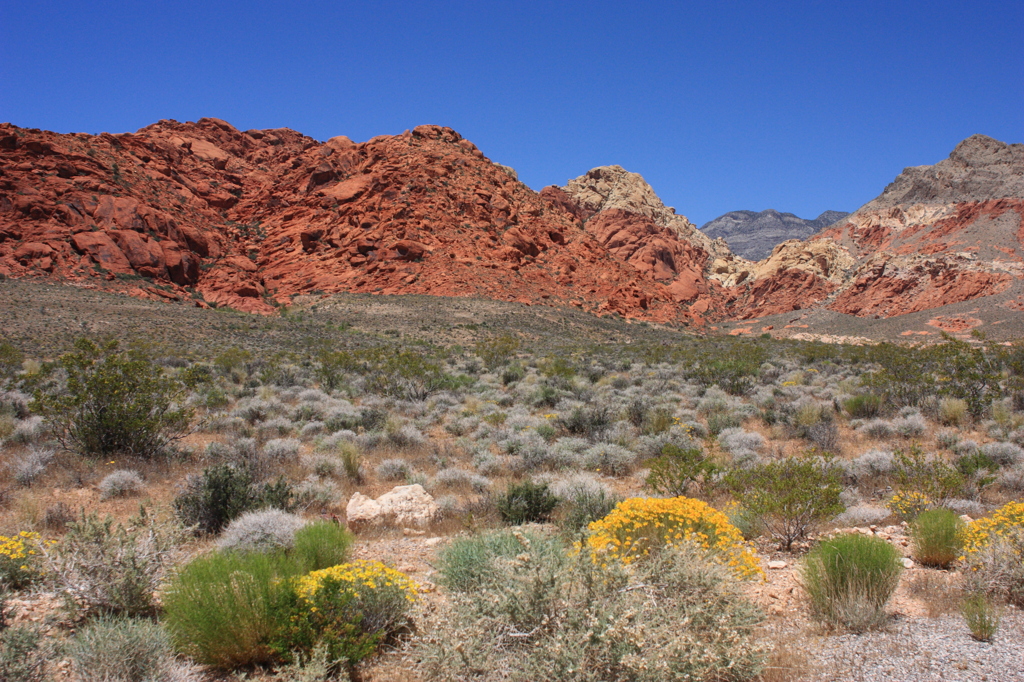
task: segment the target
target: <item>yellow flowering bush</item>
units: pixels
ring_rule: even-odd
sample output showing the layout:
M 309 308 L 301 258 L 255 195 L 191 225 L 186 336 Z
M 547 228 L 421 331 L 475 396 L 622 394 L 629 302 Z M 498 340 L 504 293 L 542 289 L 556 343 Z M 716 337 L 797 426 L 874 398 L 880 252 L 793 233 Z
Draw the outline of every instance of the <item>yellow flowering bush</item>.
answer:
M 727 516 L 699 500 L 680 496 L 672 498 L 630 498 L 618 504 L 609 515 L 589 525 L 590 534 L 586 542 L 595 562 L 604 562 L 608 559 L 618 560 L 628 564 L 660 547 L 694 543 L 710 553 L 715 560 L 725 565 L 738 577 L 748 578 L 763 574 L 756 553 L 744 540 L 740 531 L 730 523 Z
M 0 587 L 9 587 L 13 589 L 20 589 L 32 583 L 41 576 L 39 544 L 41 539 L 38 533 L 29 531 L 23 531 L 12 537 L 0 536 Z
M 895 493 L 886 504 L 887 508 L 902 521 L 909 521 L 914 519 L 922 512 L 928 509 L 932 504 L 932 500 L 924 493 L 913 491 L 902 490 Z
M 358 560 L 305 574 L 292 580 L 292 597 L 288 606 L 289 615 L 274 647 L 286 659 L 298 651 L 308 654 L 317 646 L 325 646 L 332 659 L 354 663 L 373 653 L 380 642 L 396 634 L 408 625 L 408 611 L 418 598 L 419 585 L 404 574 L 378 561 Z
M 997 539 L 1007 538 L 1017 530 L 1024 528 L 1024 502 L 1017 501 L 1009 503 L 993 512 L 990 516 L 973 521 L 967 525 L 964 531 L 964 551 L 966 559 L 979 552 Z

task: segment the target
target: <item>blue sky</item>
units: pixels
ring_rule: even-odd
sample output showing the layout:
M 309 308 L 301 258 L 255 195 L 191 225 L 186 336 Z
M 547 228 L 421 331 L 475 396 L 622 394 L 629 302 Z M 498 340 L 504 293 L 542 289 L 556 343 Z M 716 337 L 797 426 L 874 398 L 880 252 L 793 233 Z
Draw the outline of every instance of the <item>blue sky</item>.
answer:
M 699 225 L 729 210 L 774 208 L 810 218 L 827 209 L 852 210 L 876 196 L 905 166 L 936 163 L 966 136 L 980 132 L 1008 142 L 1024 142 L 1024 2 L 1002 2 L 502 2 L 96 2 L 0 0 L 0 121 L 65 132 L 130 132 L 164 117 L 184 121 L 215 115 L 242 129 L 289 127 L 321 140 L 343 133 L 358 141 L 431 122 L 451 126 L 476 143 L 492 160 L 512 166 L 531 188 L 563 183 L 597 165 L 618 164 L 643 175 L 665 201 Z

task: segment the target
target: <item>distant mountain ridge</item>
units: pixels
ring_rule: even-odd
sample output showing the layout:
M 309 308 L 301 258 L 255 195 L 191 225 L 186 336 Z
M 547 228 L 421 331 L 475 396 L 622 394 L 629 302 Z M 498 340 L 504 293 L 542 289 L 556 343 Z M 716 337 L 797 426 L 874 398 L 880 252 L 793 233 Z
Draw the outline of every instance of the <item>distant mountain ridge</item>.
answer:
M 744 210 L 729 212 L 705 224 L 698 229 L 712 239 L 721 238 L 725 240 L 734 254 L 750 260 L 759 261 L 769 256 L 776 245 L 791 239 L 805 240 L 827 227 L 846 218 L 851 213 L 831 210 L 825 211 L 813 220 L 802 219 L 791 213 L 784 213 L 770 209 L 759 212 Z

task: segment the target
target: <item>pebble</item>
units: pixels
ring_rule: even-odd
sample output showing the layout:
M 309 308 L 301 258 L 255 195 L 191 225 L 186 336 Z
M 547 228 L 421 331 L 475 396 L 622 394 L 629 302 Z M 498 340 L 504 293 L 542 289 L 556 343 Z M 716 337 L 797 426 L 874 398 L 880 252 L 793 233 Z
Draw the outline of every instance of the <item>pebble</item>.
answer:
M 779 560 L 774 561 L 769 561 L 767 565 L 769 569 L 776 570 L 783 569 L 787 567 L 787 562 Z

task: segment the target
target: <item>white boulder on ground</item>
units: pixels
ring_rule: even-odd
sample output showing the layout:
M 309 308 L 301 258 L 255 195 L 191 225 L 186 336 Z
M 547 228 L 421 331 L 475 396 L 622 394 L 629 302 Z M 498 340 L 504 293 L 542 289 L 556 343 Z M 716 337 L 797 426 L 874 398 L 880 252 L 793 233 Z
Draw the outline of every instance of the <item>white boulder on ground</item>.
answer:
M 431 522 L 439 514 L 439 509 L 432 496 L 419 484 L 398 486 L 375 500 L 358 492 L 354 493 L 347 504 L 346 513 L 348 524 L 352 527 L 389 524 L 399 526 L 424 526 Z

